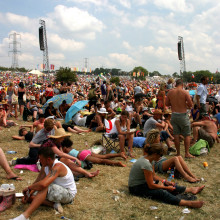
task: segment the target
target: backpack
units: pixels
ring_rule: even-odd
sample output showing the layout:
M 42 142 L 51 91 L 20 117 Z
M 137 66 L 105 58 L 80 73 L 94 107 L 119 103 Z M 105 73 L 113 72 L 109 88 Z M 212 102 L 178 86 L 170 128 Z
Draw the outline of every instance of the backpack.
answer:
M 91 100 L 92 100 L 96 99 L 96 97 L 94 89 L 90 89 L 88 95 L 88 99 Z
M 201 139 L 198 141 L 191 147 L 190 148 L 189 150 L 190 154 L 197 156 L 201 155 L 201 151 L 203 152 L 204 149 L 202 148 L 206 148 L 209 153 L 210 151 L 209 146 L 207 141 L 206 141 L 202 139 Z

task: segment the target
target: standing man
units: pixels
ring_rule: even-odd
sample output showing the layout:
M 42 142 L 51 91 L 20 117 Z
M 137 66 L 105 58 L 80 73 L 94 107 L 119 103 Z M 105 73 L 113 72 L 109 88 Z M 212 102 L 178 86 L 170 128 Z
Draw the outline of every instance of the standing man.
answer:
M 203 76 L 201 79 L 201 83 L 197 89 L 197 96 L 196 94 L 197 105 L 199 109 L 200 113 L 200 117 L 204 116 L 203 115 L 207 113 L 206 106 L 206 101 L 208 92 L 207 90 L 207 86 L 209 78 L 207 76 Z
M 190 96 L 188 92 L 183 89 L 183 81 L 179 78 L 176 82 L 176 88 L 169 91 L 167 95 L 167 97 L 165 103 L 166 106 L 171 106 L 172 114 L 171 119 L 171 123 L 173 127 L 173 133 L 175 146 L 177 151 L 177 155 L 180 155 L 180 135 L 182 134 L 184 137 L 185 153 L 185 157 L 187 158 L 191 158 L 195 157 L 193 156 L 189 153 L 190 141 L 191 130 L 189 118 L 187 111 L 187 108 L 191 108 L 192 106 L 192 101 Z
M 77 192 L 75 183 L 73 175 L 70 169 L 64 164 L 55 159 L 55 155 L 51 148 L 52 147 L 42 147 L 39 151 L 39 155 L 40 161 L 42 165 L 42 168 L 37 178 L 33 184 L 27 187 L 23 191 L 24 196 L 22 202 L 24 203 L 31 202 L 30 206 L 26 209 L 24 213 L 13 219 L 16 220 L 25 220 L 29 219 L 29 217 L 40 205 L 44 205 L 55 208 L 58 212 L 62 213 L 63 209 L 60 203 L 67 204 L 72 202 Z M 33 193 L 37 191 L 37 195 L 33 197 Z

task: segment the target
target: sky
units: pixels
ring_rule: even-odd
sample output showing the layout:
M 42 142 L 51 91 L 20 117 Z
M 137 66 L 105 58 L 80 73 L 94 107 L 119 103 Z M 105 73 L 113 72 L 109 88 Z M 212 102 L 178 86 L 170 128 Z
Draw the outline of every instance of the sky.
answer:
M 12 64 L 12 55 L 9 51 L 13 50 L 13 39 L 11 34 L 17 33 L 17 41 L 21 44 L 17 44 L 17 50 L 21 51 L 18 55 L 18 61 L 19 67 L 25 67 L 29 69 L 36 69 L 37 65 L 43 63 L 43 53 L 39 47 L 39 35 L 38 30 L 40 26 L 39 21 L 42 18 L 46 23 L 47 40 L 49 57 L 49 63 L 55 65 L 55 70 L 61 66 L 66 67 L 77 67 L 81 69 L 85 67 L 85 57 L 88 61 L 87 68 L 93 70 L 97 67 L 110 68 L 118 68 L 125 71 L 130 71 L 137 66 L 142 66 L 151 72 L 158 71 L 162 74 L 172 74 L 180 71 L 180 63 L 178 59 L 177 44 L 179 35 L 183 38 L 185 57 L 186 71 L 208 70 L 214 73 L 218 69 L 220 72 L 220 0 L 152 0 L 37 0 L 8 0 L 6 1 L 0 0 L 0 66 L 10 67 Z

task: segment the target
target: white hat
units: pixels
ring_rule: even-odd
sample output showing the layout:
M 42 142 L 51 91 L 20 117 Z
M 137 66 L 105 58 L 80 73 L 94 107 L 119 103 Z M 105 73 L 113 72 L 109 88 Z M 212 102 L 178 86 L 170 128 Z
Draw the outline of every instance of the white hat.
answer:
M 101 109 L 96 112 L 103 114 L 108 114 L 108 111 L 107 113 L 106 108 L 99 108 Z

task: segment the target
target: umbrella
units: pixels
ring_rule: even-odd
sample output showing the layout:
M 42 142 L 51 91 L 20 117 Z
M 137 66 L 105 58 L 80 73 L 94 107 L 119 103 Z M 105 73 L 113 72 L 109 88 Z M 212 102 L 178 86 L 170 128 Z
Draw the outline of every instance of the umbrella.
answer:
M 190 90 L 189 93 L 192 97 L 193 96 L 196 94 L 196 90 Z
M 66 103 L 69 104 L 73 102 L 73 94 L 71 93 L 67 93 L 63 94 L 57 95 L 47 101 L 42 108 L 43 108 L 43 111 L 45 111 L 45 109 L 49 106 L 49 102 L 51 102 L 52 100 L 54 108 L 58 109 L 60 105 L 61 105 L 63 100 L 66 100 Z
M 89 101 L 87 100 L 81 100 L 83 101 L 79 101 L 77 102 L 69 108 L 66 114 L 65 121 L 67 124 L 71 119 L 72 117 L 86 105 L 87 105 Z

